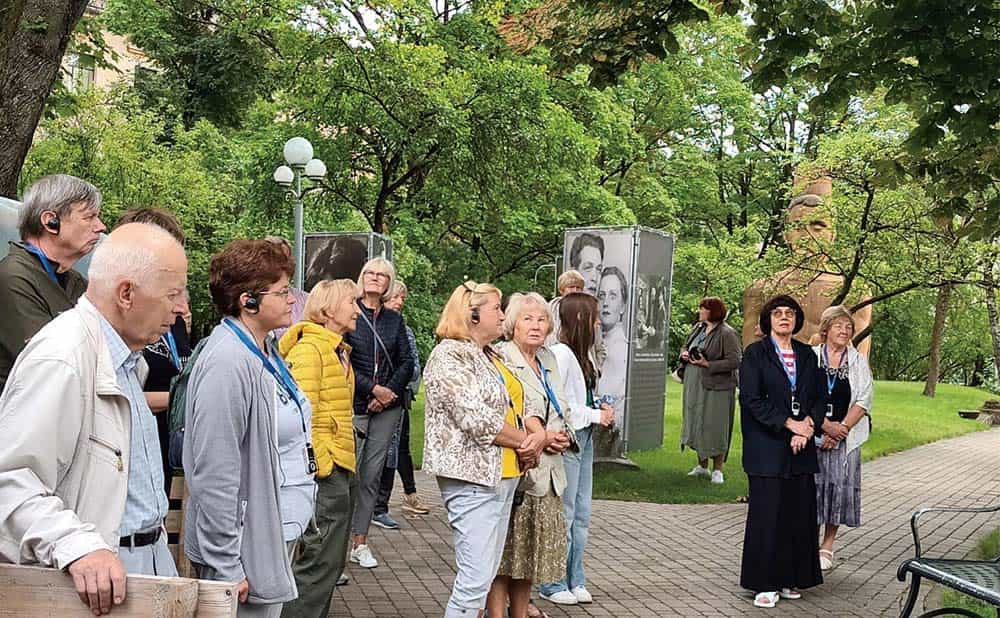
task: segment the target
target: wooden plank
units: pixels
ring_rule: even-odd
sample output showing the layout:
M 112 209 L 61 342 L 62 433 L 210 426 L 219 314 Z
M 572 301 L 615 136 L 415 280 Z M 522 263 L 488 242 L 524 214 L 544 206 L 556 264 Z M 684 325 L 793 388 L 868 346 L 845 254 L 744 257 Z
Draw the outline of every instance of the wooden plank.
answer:
M 179 508 L 168 511 L 165 526 L 168 536 L 175 532 L 177 536 L 177 544 L 167 543 L 175 561 L 179 575 L 183 577 L 194 577 L 193 569 L 184 551 L 184 512 L 187 496 L 187 489 L 183 475 L 176 472 L 172 479 L 170 497 L 172 502 L 180 501 Z
M 197 618 L 235 618 L 238 608 L 237 583 L 208 581 L 204 580 L 196 580 L 198 584 L 198 593 Z
M 89 608 L 83 604 L 76 592 L 72 579 L 67 573 L 54 569 L 0 564 L 0 616 L 79 618 L 85 618 L 93 616 Z M 125 603 L 112 609 L 113 615 L 119 618 L 182 618 L 194 616 L 199 602 L 199 581 L 189 579 L 132 575 L 127 578 Z M 205 616 L 222 616 L 226 614 L 208 613 Z
M 193 579 L 131 575 L 127 577 L 126 600 L 122 605 L 113 607 L 112 615 L 122 618 L 235 618 L 238 609 L 237 584 Z M 70 576 L 59 570 L 35 567 L 0 564 L 0 616 L 85 618 L 93 615 L 88 608 L 80 601 Z

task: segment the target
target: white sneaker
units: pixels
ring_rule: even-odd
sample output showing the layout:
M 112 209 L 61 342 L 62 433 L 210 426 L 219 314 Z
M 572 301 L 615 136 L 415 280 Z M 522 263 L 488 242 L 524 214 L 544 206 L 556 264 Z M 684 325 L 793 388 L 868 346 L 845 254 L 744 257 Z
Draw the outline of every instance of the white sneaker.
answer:
M 721 470 L 714 470 L 711 475 L 711 483 L 716 484 L 724 484 L 724 476 Z
M 699 465 L 697 465 L 686 475 L 691 476 L 709 476 L 711 472 L 707 469 Z
M 571 592 L 575 597 L 578 603 L 583 604 L 588 604 L 593 602 L 592 596 L 586 588 L 582 586 L 579 586 L 572 589 Z
M 378 562 L 376 561 L 367 545 L 365 543 L 364 545 L 360 545 L 350 551 L 350 561 L 358 564 L 363 568 L 374 568 L 378 566 Z
M 580 603 L 574 593 L 568 590 L 562 590 L 551 595 L 547 595 L 543 593 L 540 593 L 540 597 L 555 604 L 566 605 L 575 605 Z

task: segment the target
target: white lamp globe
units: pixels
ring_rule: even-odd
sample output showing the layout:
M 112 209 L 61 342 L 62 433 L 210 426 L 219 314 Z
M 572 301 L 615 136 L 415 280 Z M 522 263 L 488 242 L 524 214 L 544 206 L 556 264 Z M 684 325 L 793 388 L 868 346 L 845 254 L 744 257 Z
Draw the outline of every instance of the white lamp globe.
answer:
M 290 186 L 294 179 L 294 175 L 292 169 L 286 165 L 282 165 L 275 170 L 273 176 L 275 182 L 282 186 Z
M 306 176 L 313 180 L 317 181 L 325 177 L 327 170 L 324 162 L 320 159 L 312 158 L 305 166 L 304 172 Z
M 304 138 L 300 137 L 293 137 L 286 142 L 283 150 L 284 158 L 289 165 L 296 166 L 303 166 L 313 158 L 313 148 L 310 142 Z

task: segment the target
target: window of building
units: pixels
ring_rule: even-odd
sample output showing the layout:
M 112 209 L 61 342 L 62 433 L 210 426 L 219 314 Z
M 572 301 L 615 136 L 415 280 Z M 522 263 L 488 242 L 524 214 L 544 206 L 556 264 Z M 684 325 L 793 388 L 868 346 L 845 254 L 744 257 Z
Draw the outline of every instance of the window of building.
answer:
M 70 90 L 76 92 L 81 92 L 91 87 L 94 81 L 95 67 L 95 59 L 93 55 L 74 53 L 66 53 L 64 85 Z

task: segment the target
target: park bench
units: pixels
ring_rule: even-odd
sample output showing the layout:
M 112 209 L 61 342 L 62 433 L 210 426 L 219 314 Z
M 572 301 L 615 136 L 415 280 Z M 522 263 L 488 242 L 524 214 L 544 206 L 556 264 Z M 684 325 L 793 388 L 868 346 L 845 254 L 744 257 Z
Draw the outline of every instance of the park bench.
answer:
M 1000 617 L 1000 557 L 990 560 L 974 560 L 947 558 L 930 558 L 922 555 L 920 538 L 918 530 L 918 520 L 927 513 L 994 513 L 1000 511 L 1000 505 L 991 507 L 969 508 L 932 507 L 918 510 L 911 518 L 911 527 L 915 548 L 915 557 L 904 561 L 897 570 L 897 578 L 904 583 L 908 572 L 912 578 L 908 597 L 901 613 L 901 618 L 909 618 L 918 598 L 921 579 L 925 579 L 953 589 L 997 607 L 997 616 Z M 960 608 L 941 608 L 924 613 L 918 618 L 927 618 L 944 615 L 960 615 L 979 618 L 979 614 Z

